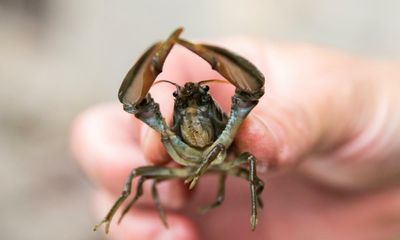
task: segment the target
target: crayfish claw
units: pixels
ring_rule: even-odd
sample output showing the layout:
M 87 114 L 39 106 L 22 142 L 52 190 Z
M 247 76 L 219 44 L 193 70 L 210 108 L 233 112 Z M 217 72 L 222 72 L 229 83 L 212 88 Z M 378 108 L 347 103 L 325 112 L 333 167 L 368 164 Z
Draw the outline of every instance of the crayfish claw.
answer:
M 110 220 L 106 219 L 103 220 L 99 223 L 94 226 L 93 231 L 97 231 L 101 226 L 101 225 L 105 224 L 105 233 L 108 234 L 110 227 L 110 222 L 111 224 Z
M 194 188 L 197 183 L 199 177 L 197 175 L 191 182 L 189 186 L 189 188 L 190 190 Z
M 209 63 L 211 67 L 237 88 L 240 92 L 244 92 L 250 96 L 254 100 L 259 99 L 264 93 L 265 77 L 253 64 L 246 59 L 224 48 L 206 44 L 195 44 L 181 38 L 177 38 L 177 43 L 195 53 Z
M 185 184 L 189 184 L 189 190 L 193 189 L 197 183 L 199 178 L 199 176 L 197 175 L 193 176 L 192 176 L 188 178 L 184 181 Z

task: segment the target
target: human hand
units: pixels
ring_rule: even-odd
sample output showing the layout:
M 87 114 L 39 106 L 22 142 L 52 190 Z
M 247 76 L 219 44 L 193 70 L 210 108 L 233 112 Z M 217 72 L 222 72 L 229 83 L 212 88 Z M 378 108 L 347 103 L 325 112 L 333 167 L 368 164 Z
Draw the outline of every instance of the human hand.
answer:
M 268 163 L 270 170 L 262 176 L 267 184 L 263 196 L 265 207 L 259 214 L 259 223 L 255 232 L 251 232 L 248 220 L 250 213 L 250 199 L 247 182 L 239 179 L 228 179 L 226 198 L 222 206 L 203 215 L 197 215 L 196 209 L 214 200 L 216 192 L 216 178 L 203 176 L 194 191 L 189 192 L 180 180 L 161 183 L 159 190 L 162 204 L 167 211 L 169 230 L 162 225 L 147 189 L 142 199 L 118 226 L 112 224 L 110 234 L 113 239 L 292 239 L 389 239 L 400 236 L 400 120 L 400 64 L 358 58 L 330 50 L 304 45 L 276 45 L 240 39 L 225 42 L 224 46 L 248 58 L 266 75 L 266 93 L 244 123 L 236 138 L 236 145 L 238 152 L 248 151 L 254 154 L 260 162 Z M 97 106 L 83 113 L 74 123 L 71 142 L 73 150 L 83 169 L 98 187 L 95 204 L 99 220 L 116 199 L 130 170 L 141 165 L 164 164 L 170 160 L 160 141 L 160 136 L 131 115 L 123 112 L 121 104 L 111 103 Z M 178 47 L 169 56 L 160 79 L 168 79 L 179 83 L 220 77 L 208 65 L 192 53 Z M 171 120 L 173 105 L 172 86 L 159 84 L 151 90 L 165 117 Z M 229 85 L 215 84 L 210 86 L 211 93 L 225 110 L 229 109 L 233 88 Z

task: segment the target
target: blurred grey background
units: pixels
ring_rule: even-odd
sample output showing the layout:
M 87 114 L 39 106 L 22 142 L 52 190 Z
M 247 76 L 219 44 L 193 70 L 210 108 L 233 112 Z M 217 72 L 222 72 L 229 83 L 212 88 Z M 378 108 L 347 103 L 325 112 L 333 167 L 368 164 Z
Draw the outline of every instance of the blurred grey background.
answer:
M 215 38 L 231 35 L 247 35 L 276 40 L 308 42 L 343 49 L 357 54 L 382 58 L 400 58 L 400 0 L 338 0 L 334 1 L 316 0 L 252 0 L 246 1 L 224 0 L 183 1 L 175 0 L 162 1 L 108 0 L 0 0 L 0 219 L 0 239 L 101 239 L 101 233 L 92 233 L 91 229 L 96 220 L 90 216 L 90 197 L 91 187 L 69 154 L 68 143 L 69 126 L 74 116 L 87 107 L 99 102 L 116 100 L 116 92 L 123 77 L 134 59 L 151 43 L 164 37 L 177 26 L 185 26 L 187 38 Z

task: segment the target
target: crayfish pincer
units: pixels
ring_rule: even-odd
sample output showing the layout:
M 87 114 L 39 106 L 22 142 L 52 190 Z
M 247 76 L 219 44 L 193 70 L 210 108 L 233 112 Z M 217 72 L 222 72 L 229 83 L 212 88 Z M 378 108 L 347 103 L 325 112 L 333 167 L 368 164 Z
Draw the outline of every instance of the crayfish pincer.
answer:
M 143 183 L 147 180 L 153 180 L 152 191 L 152 196 L 163 223 L 167 226 L 166 218 L 158 197 L 157 183 L 174 178 L 184 179 L 190 190 L 194 187 L 201 176 L 208 171 L 219 175 L 219 185 L 216 201 L 202 209 L 205 212 L 222 204 L 224 198 L 225 180 L 228 175 L 242 178 L 247 180 L 250 186 L 251 214 L 250 223 L 253 231 L 257 225 L 257 209 L 263 206 L 260 196 L 264 187 L 262 180 L 257 176 L 256 166 L 256 158 L 250 153 L 246 152 L 239 155 L 233 160 L 226 160 L 228 151 L 243 121 L 249 113 L 257 104 L 259 99 L 264 93 L 264 76 L 254 65 L 244 58 L 221 47 L 203 44 L 195 44 L 179 37 L 183 29 L 179 28 L 172 33 L 165 41 L 153 44 L 138 60 L 128 73 L 123 81 L 118 93 L 118 97 L 125 111 L 132 114 L 155 130 L 160 133 L 162 142 L 166 150 L 173 160 L 182 166 L 178 168 L 172 168 L 160 166 L 146 166 L 133 169 L 127 179 L 121 194 L 102 221 L 93 230 L 97 230 L 104 222 L 106 234 L 109 230 L 110 223 L 117 210 L 131 193 L 132 179 L 139 177 L 135 195 L 125 207 L 121 213 L 120 221 L 143 192 Z M 175 44 L 183 46 L 207 61 L 215 71 L 219 72 L 224 78 L 237 88 L 232 99 L 230 115 L 225 114 L 208 93 L 209 88 L 208 83 L 222 80 L 206 80 L 198 82 L 188 82 L 181 86 L 167 80 L 162 80 L 157 82 L 168 82 L 176 86 L 176 90 L 173 94 L 175 100 L 173 122 L 171 126 L 167 125 L 160 111 L 158 103 L 154 101 L 149 92 L 157 76 L 162 72 L 164 63 L 170 51 Z

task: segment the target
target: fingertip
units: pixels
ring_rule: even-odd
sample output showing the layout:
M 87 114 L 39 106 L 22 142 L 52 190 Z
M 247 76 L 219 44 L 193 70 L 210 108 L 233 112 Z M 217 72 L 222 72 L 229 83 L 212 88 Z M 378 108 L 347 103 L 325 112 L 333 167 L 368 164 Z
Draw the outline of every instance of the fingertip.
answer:
M 281 169 L 293 168 L 299 165 L 314 149 L 319 136 L 319 124 L 307 110 L 301 105 L 282 103 L 275 98 L 267 97 L 264 96 L 260 103 L 246 119 L 238 133 L 236 143 L 240 151 L 248 151 L 254 154 L 259 160 L 267 162 L 269 166 Z
M 276 137 L 273 133 L 270 128 L 262 118 L 256 114 L 250 114 L 243 123 L 236 137 L 235 145 L 238 151 L 243 152 L 249 152 L 255 156 L 259 161 L 265 162 L 269 165 L 273 166 L 277 164 L 279 148 Z

